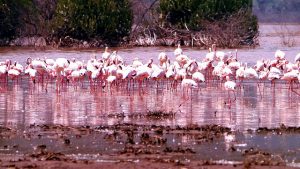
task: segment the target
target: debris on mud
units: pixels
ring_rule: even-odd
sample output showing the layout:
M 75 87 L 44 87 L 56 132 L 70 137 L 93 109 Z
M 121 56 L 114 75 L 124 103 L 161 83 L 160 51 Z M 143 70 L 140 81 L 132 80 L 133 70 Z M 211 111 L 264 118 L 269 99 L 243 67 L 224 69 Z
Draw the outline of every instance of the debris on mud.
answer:
M 281 134 L 294 133 L 300 133 L 300 127 L 285 126 L 284 124 L 280 124 L 280 127 L 276 128 L 272 128 L 262 127 L 259 128 L 255 131 L 259 134 L 269 134 L 269 133 L 281 135 Z
M 121 123 L 113 125 L 89 126 L 69 126 L 46 124 L 41 125 L 33 124 L 27 127 L 23 130 L 16 130 L 4 127 L 0 128 L 2 138 L 5 142 L 0 154 L 0 167 L 6 167 L 23 168 L 27 166 L 30 168 L 43 168 L 42 163 L 50 162 L 56 165 L 84 165 L 89 168 L 94 165 L 106 165 L 102 163 L 95 162 L 99 159 L 114 161 L 111 165 L 126 164 L 130 161 L 137 161 L 153 165 L 167 165 L 167 168 L 178 167 L 197 168 L 201 166 L 213 165 L 222 168 L 222 165 L 212 159 L 199 159 L 198 156 L 203 153 L 199 146 L 215 145 L 224 144 L 224 137 L 229 134 L 237 134 L 229 128 L 218 125 L 202 125 L 192 124 L 185 126 L 167 126 L 125 123 Z M 254 148 L 245 148 L 229 143 L 228 147 L 219 147 L 222 149 L 215 152 L 222 151 L 238 155 L 241 161 L 233 167 L 238 166 L 248 168 L 254 166 L 286 166 L 286 162 L 278 155 L 273 154 Z M 298 132 L 298 128 L 288 127 L 282 125 L 277 129 L 269 129 L 261 128 L 256 131 L 258 134 L 279 132 L 286 133 Z M 27 148 L 28 152 L 24 152 L 24 146 L 33 146 Z M 11 158 L 11 155 L 18 155 L 12 160 L 5 160 Z M 87 157 L 94 153 L 93 158 Z M 207 151 L 215 151 L 213 150 L 207 149 Z M 9 140 L 13 140 L 12 144 Z M 22 140 L 17 142 L 14 140 Z
M 157 110 L 153 111 L 149 111 L 146 113 L 146 117 L 149 119 L 161 120 L 162 119 L 171 119 L 175 118 L 176 113 L 171 111 L 169 112 L 165 112 L 160 110 Z
M 249 148 L 251 149 L 248 149 L 243 152 L 243 156 L 245 156 L 244 161 L 244 166 L 245 168 L 249 168 L 254 165 L 263 166 L 286 166 L 286 164 L 284 160 L 278 155 L 273 155 L 267 152 L 262 151 L 254 148 Z

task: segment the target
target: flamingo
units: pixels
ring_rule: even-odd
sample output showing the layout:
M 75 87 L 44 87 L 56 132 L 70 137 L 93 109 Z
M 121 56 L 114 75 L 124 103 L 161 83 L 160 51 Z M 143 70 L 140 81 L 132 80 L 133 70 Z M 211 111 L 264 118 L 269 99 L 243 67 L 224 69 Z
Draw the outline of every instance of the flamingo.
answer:
M 109 75 L 106 80 L 109 86 L 110 92 L 112 95 L 112 84 L 116 82 L 117 78 L 117 77 L 113 75 Z
M 188 62 L 182 67 L 186 69 L 187 69 L 187 73 L 190 75 L 196 72 L 197 70 L 198 72 L 198 63 L 194 60 L 188 60 Z
M 214 61 L 215 59 L 215 53 L 211 51 L 213 50 L 210 48 L 209 47 L 209 52 L 207 53 L 205 57 L 205 61 Z
M 184 78 L 181 83 L 181 86 L 184 93 L 184 97 L 186 92 L 187 94 L 188 92 L 189 88 L 192 92 L 192 88 L 197 88 L 198 86 L 198 85 L 195 80 L 191 79 Z
M 132 65 L 133 68 L 137 68 L 141 66 L 143 66 L 143 64 L 138 58 L 134 58 Z
M 37 70 L 33 69 L 32 66 L 33 65 L 29 65 L 25 70 L 24 73 L 29 75 L 29 76 L 34 84 L 36 83 Z
M 222 69 L 223 68 L 221 71 L 221 77 L 220 75 L 221 78 L 232 75 L 233 73 L 231 69 L 230 70 L 229 66 L 223 65 Z
M 289 85 L 289 88 L 288 89 L 292 91 L 293 91 L 292 85 L 293 83 L 294 82 L 298 80 L 299 72 L 298 70 L 294 70 L 290 72 L 284 74 L 284 75 L 280 78 L 287 81 Z
M 214 59 L 217 61 L 220 61 L 227 62 L 228 58 L 229 58 L 229 54 L 222 51 L 217 51 L 217 49 L 216 44 L 213 44 L 211 49 L 214 55 Z
M 21 72 L 15 69 L 12 69 L 8 70 L 7 74 L 8 72 L 8 77 L 12 79 L 13 80 L 18 79 L 21 73 Z
M 230 80 L 229 76 L 226 76 L 226 82 L 224 84 L 225 90 L 229 91 L 228 92 L 228 100 L 230 105 L 232 101 L 230 98 L 230 92 L 231 90 L 234 94 L 234 99 L 233 101 L 237 100 L 236 99 L 235 91 L 236 87 L 236 83 L 235 82 Z
M 165 52 L 161 52 L 160 54 L 159 52 L 158 58 L 159 62 L 159 66 L 165 69 L 167 69 L 168 65 L 167 66 L 168 58 L 168 57 L 166 53 Z
M 283 60 L 285 57 L 285 53 L 283 51 L 279 50 L 278 49 L 275 53 L 275 59 L 278 60 Z
M 165 75 L 166 75 L 166 71 L 162 69 L 158 66 L 154 64 L 152 64 L 152 72 L 150 77 L 156 81 L 157 87 L 158 89 L 158 81 L 164 79 Z
M 70 75 L 69 74 L 68 79 L 70 79 L 74 84 L 74 89 L 77 90 L 78 82 L 82 79 L 85 74 L 86 70 L 84 69 L 79 69 L 81 70 L 76 70 L 72 71 Z
M 203 74 L 200 72 L 196 72 L 192 74 L 192 80 L 193 80 L 198 83 L 198 88 L 199 87 L 201 86 L 199 85 L 201 82 L 205 82 L 205 78 Z
M 244 78 L 249 79 L 258 79 L 258 75 L 256 70 L 250 67 L 251 68 L 246 67 L 244 73 Z
M 236 70 L 236 78 L 235 76 L 236 79 L 241 81 L 242 82 L 245 76 L 245 68 L 246 67 L 242 66 L 240 68 Z
M 53 66 L 55 63 L 54 59 L 45 58 L 45 63 L 48 65 Z
M 153 63 L 153 59 L 150 59 L 148 63 L 144 65 L 140 66 L 137 68 L 136 69 L 136 74 L 134 78 L 135 79 L 138 81 L 139 85 L 139 92 L 143 92 L 142 83 L 145 79 L 149 78 L 152 72 L 151 65 Z
M 235 71 L 239 69 L 241 65 L 240 64 L 238 61 L 235 60 L 231 62 L 228 64 L 228 66 L 231 70 L 235 70 Z
M 193 72 L 192 79 L 195 80 L 197 82 L 205 82 L 205 79 L 204 75 L 200 72 L 195 72 L 194 74 Z
M 179 65 L 181 68 L 186 64 L 187 64 L 189 60 L 190 60 L 188 56 L 181 54 L 176 56 L 176 60 Z
M 180 46 L 180 45 L 179 43 L 177 47 L 174 51 L 174 56 L 176 57 L 182 54 L 183 54 L 183 52 Z
M 47 66 L 46 62 L 39 59 L 34 59 L 33 61 L 30 57 L 28 58 L 27 59 L 27 63 L 31 68 L 36 70 L 36 74 L 35 76 L 39 75 L 38 74 L 40 75 L 40 79 L 43 84 L 44 80 L 44 77 L 47 73 Z
M 69 65 L 69 61 L 67 59 L 63 58 L 57 58 L 54 65 L 54 70 L 55 68 L 57 78 L 56 81 L 56 89 L 59 93 L 60 92 L 61 84 L 62 86 L 63 75 L 64 69 L 68 67 Z
M 4 82 L 7 76 L 6 77 L 7 73 L 7 70 L 8 66 L 4 64 L 5 65 L 1 65 L 0 68 L 0 78 L 3 79 L 3 83 Z
M 175 88 L 175 85 L 176 83 L 174 79 L 176 74 L 175 70 L 175 66 L 173 65 L 171 65 L 167 70 L 165 75 L 168 80 L 171 80 L 171 85 L 170 83 L 171 88 Z
M 105 62 L 106 61 L 108 60 L 110 56 L 110 52 L 108 51 L 108 47 L 105 47 L 105 50 L 103 54 L 102 53 L 102 58 Z
M 256 63 L 256 65 L 254 67 L 257 72 L 261 71 L 261 69 L 262 71 L 265 66 L 264 60 L 258 60 Z
M 107 59 L 108 65 L 116 64 L 116 65 L 124 63 L 123 62 L 123 60 L 121 56 L 117 54 L 117 51 L 114 51 L 110 56 L 108 60 Z
M 270 80 L 273 85 L 274 88 L 275 86 L 275 81 L 276 79 L 280 79 L 280 78 L 282 74 L 281 70 L 279 70 L 279 69 L 275 67 L 271 67 L 269 71 L 268 78 Z

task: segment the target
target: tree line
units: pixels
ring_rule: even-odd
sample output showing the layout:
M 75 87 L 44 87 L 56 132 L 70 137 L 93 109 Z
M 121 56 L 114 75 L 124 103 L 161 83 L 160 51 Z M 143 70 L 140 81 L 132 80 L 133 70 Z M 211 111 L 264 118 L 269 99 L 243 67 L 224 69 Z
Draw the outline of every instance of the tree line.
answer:
M 68 36 L 76 39 L 88 41 L 98 39 L 103 41 L 108 44 L 112 43 L 117 44 L 123 41 L 129 41 L 133 30 L 133 0 L 0 0 L 0 39 L 11 39 L 22 36 L 64 37 Z M 247 28 L 241 26 L 236 28 L 257 33 L 257 22 L 255 16 L 251 14 L 252 0 L 156 0 L 149 0 L 156 4 L 151 6 L 151 9 L 147 9 L 146 12 L 151 12 L 156 15 L 157 21 L 153 22 L 159 26 L 168 28 L 183 29 L 187 29 L 193 31 L 200 31 L 208 29 L 206 24 L 218 21 L 224 22 L 242 10 L 247 11 L 247 13 L 243 13 L 244 20 L 249 20 L 245 24 Z M 143 23 L 145 27 L 154 26 Z M 254 34 L 253 36 L 249 38 L 254 38 Z

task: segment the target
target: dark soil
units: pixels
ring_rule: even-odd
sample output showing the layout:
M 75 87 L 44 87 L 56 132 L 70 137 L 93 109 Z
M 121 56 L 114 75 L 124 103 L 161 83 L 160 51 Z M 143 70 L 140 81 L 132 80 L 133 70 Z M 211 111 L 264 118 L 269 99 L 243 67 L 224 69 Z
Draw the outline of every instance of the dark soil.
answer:
M 194 139 L 198 145 L 213 142 L 223 137 L 224 135 L 232 132 L 230 128 L 214 125 L 207 125 L 201 126 L 195 125 L 170 127 L 166 126 L 123 124 L 90 127 L 92 126 L 77 126 L 47 125 L 37 125 L 33 124 L 22 130 L 17 130 L 5 127 L 0 127 L 0 140 L 8 140 L 7 145 L 0 145 L 1 149 L 8 150 L 0 152 L 0 164 L 1 168 L 109 168 L 194 168 L 249 168 L 253 167 L 258 168 L 287 168 L 285 161 L 279 156 L 253 148 L 247 149 L 240 153 L 241 158 L 245 160 L 240 163 L 229 165 L 221 164 L 211 160 L 197 158 L 197 153 L 201 153 L 190 146 L 172 143 L 170 136 L 178 137 L 187 136 Z M 79 145 L 86 143 L 91 147 L 94 142 L 100 147 L 96 158 L 78 158 L 80 154 L 94 154 L 93 149 L 80 149 Z M 277 129 L 264 129 L 263 131 L 267 131 L 294 132 L 298 133 L 298 129 L 282 126 Z M 228 152 L 237 153 L 234 146 L 232 146 Z M 257 133 L 261 134 L 262 129 L 258 129 Z

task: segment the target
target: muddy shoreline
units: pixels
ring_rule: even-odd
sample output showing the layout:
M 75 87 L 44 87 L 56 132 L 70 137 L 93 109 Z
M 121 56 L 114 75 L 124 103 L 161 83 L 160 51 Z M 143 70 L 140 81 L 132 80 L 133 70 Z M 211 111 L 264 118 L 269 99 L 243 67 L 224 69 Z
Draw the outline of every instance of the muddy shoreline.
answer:
M 0 128 L 0 139 L 2 143 L 0 147 L 0 164 L 1 168 L 43 168 L 47 166 L 46 168 L 80 168 L 84 167 L 93 168 L 103 167 L 122 168 L 140 168 L 144 167 L 151 168 L 199 168 L 199 167 L 212 168 L 288 168 L 287 163 L 283 156 L 262 150 L 256 147 L 249 147 L 240 148 L 234 141 L 234 136 L 240 131 L 234 131 L 229 128 L 216 125 L 206 125 L 202 126 L 196 125 L 168 127 L 170 126 L 143 125 L 129 124 L 124 124 L 93 126 L 72 126 L 54 125 L 37 125 L 33 124 L 22 129 L 3 127 Z M 228 143 L 228 147 L 222 151 L 228 153 L 236 154 L 240 160 L 236 161 L 220 160 L 213 158 L 215 157 L 205 158 L 198 155 L 204 152 L 198 150 L 196 146 L 203 146 L 217 142 L 221 142 Z M 260 128 L 254 131 L 247 130 L 248 134 L 271 135 L 299 134 L 300 127 L 289 127 L 282 125 L 278 128 L 270 129 Z M 195 145 L 186 144 L 177 141 L 187 138 L 194 141 Z

